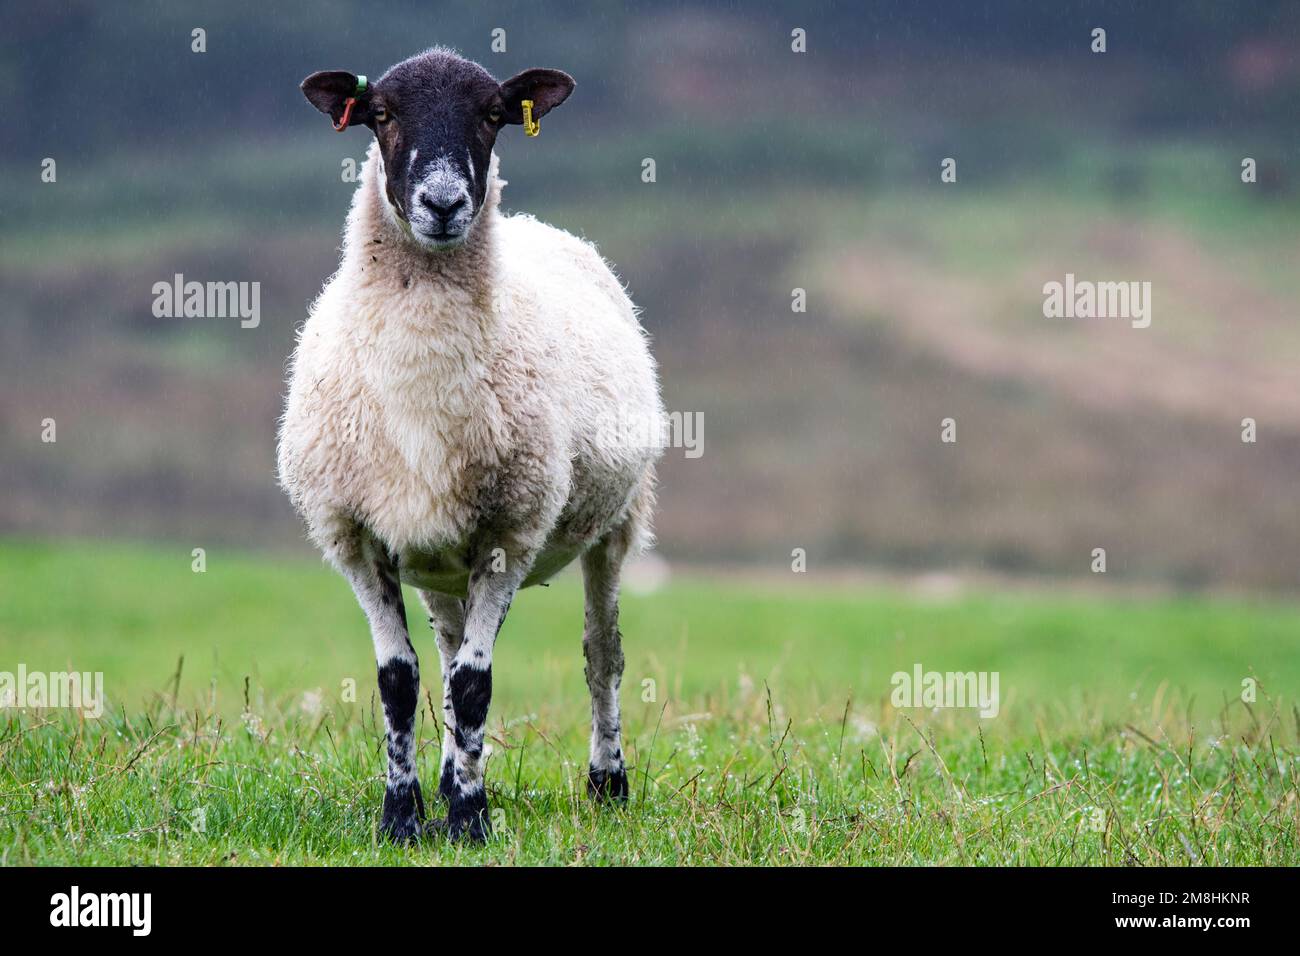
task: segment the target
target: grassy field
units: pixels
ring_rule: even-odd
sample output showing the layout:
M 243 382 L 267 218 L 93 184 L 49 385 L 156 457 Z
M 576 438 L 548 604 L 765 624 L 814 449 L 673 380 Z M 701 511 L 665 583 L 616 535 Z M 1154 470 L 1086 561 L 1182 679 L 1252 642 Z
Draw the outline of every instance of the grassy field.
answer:
M 1297 688 L 1300 684 L 1300 607 L 1163 599 L 969 595 L 938 599 L 819 583 L 815 574 L 795 575 L 782 587 L 677 579 L 657 593 L 624 595 L 624 724 L 634 795 L 626 810 L 594 809 L 583 793 L 588 712 L 580 646 L 581 596 L 575 577 L 520 595 L 497 645 L 488 776 L 496 833 L 486 848 L 427 843 L 401 850 L 374 842 L 383 766 L 373 663 L 363 620 L 342 580 L 317 563 L 207 551 L 205 572 L 193 572 L 189 548 L 19 542 L 0 543 L 0 671 L 101 671 L 108 704 L 98 721 L 52 711 L 0 711 L 0 864 L 367 864 L 508 863 L 535 864 L 1297 864 Z M 998 672 L 1001 711 L 989 720 L 968 709 L 896 710 L 890 705 L 891 675 L 920 663 L 926 670 Z M 421 712 L 421 777 L 429 794 L 440 758 L 435 713 Z M 436 653 L 412 592 L 407 596 L 426 686 L 438 686 Z M 1258 700 L 1242 702 L 1242 680 L 1258 680 Z

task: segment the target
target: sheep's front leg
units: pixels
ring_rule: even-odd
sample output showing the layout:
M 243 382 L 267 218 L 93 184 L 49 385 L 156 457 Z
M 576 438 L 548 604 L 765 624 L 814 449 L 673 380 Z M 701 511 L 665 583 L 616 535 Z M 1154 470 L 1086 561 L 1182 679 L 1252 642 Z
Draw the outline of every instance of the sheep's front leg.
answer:
M 415 840 L 423 831 L 424 806 L 416 769 L 416 743 L 414 722 L 418 704 L 419 682 L 418 658 L 408 638 L 403 599 L 395 561 L 378 543 L 368 542 L 358 546 L 356 555 L 340 565 L 370 623 L 378 667 L 378 683 L 387 733 L 387 777 L 380 829 L 381 835 L 399 843 Z
M 628 800 L 629 786 L 621 744 L 621 725 L 619 696 L 624 660 L 618 623 L 619 578 L 622 562 L 627 550 L 627 541 L 622 529 L 617 529 L 585 553 L 582 558 L 585 592 L 584 654 L 586 659 L 585 673 L 592 701 L 592 727 L 588 787 L 590 794 L 597 799 Z
M 443 684 L 443 702 L 442 706 L 444 727 L 441 769 L 438 793 L 443 799 L 450 802 L 453 792 L 456 721 L 450 693 L 450 672 L 453 661 L 463 641 L 465 622 L 465 600 L 429 591 L 422 591 L 421 595 L 429 614 L 429 622 L 434 631 L 440 655 Z
M 491 665 L 495 641 L 515 592 L 523 577 L 522 572 L 494 572 L 485 566 L 476 569 L 470 578 L 466 606 L 464 636 L 450 663 L 447 680 L 454 722 L 453 737 L 455 746 L 450 786 L 447 826 L 450 837 L 484 840 L 490 832 L 484 778 L 484 740 L 492 687 Z

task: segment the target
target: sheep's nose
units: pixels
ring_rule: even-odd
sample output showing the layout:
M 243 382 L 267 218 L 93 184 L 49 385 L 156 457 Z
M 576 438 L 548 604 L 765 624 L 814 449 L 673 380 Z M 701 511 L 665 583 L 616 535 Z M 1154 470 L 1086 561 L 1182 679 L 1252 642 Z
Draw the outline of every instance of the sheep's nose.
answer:
M 443 202 L 427 193 L 423 193 L 420 198 L 421 203 L 432 213 L 441 220 L 446 221 L 451 219 L 467 203 L 463 195 L 448 202 Z

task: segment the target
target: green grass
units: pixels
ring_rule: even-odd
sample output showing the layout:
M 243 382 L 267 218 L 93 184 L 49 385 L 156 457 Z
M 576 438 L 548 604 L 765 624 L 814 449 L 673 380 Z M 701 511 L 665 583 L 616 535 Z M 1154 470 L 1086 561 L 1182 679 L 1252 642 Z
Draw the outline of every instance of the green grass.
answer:
M 520 595 L 497 644 L 488 779 L 497 833 L 485 848 L 432 843 L 401 850 L 374 842 L 384 767 L 373 668 L 363 619 L 341 579 L 316 562 L 206 552 L 207 572 L 192 572 L 190 548 L 0 542 L 0 669 L 103 671 L 108 710 L 98 721 L 54 710 L 0 712 L 0 863 L 366 864 L 394 863 L 1297 864 L 1297 726 L 1292 702 L 1300 675 L 1300 608 L 1238 602 L 983 595 L 936 603 L 888 591 L 819 586 L 815 572 L 778 587 L 691 580 L 685 573 L 662 591 L 624 597 L 624 727 L 635 795 L 626 811 L 596 809 L 584 797 L 587 706 L 580 647 L 581 595 L 574 577 Z M 919 662 L 930 670 L 999 672 L 1001 713 L 983 721 L 973 711 L 893 709 L 890 676 Z M 440 752 L 435 716 L 421 711 L 421 778 L 431 791 Z M 439 683 L 432 640 L 409 591 L 408 606 L 427 685 Z M 1255 704 L 1240 701 L 1243 677 L 1260 685 Z

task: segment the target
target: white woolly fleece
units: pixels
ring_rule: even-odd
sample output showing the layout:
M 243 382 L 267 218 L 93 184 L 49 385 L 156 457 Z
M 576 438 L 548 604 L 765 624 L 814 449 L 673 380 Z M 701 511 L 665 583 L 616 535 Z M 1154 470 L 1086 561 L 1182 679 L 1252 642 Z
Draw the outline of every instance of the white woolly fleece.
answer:
M 502 185 L 493 155 L 487 196 L 463 246 L 451 252 L 428 252 L 412 242 L 386 205 L 377 146 L 372 144 L 346 224 L 342 263 L 310 310 L 291 361 L 288 396 L 279 436 L 278 479 L 306 521 L 311 538 L 338 565 L 364 529 L 399 556 L 403 581 L 463 595 L 466 574 L 460 558 L 472 548 L 499 547 L 535 568 L 528 584 L 547 576 L 615 528 L 639 546 L 649 542 L 656 448 L 608 440 L 611 422 L 663 420 L 655 367 L 633 306 L 616 277 L 592 245 L 526 215 L 503 216 L 498 209 Z

